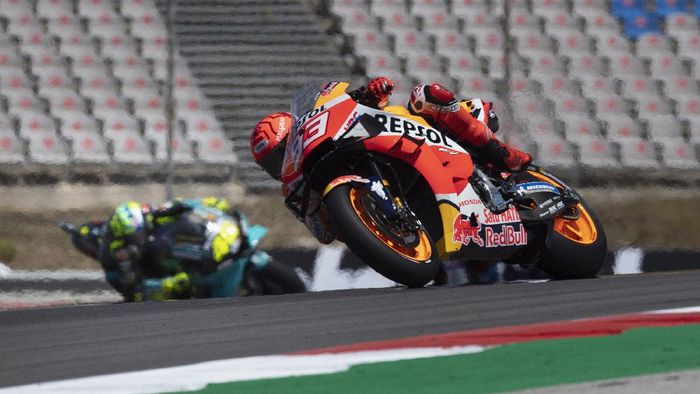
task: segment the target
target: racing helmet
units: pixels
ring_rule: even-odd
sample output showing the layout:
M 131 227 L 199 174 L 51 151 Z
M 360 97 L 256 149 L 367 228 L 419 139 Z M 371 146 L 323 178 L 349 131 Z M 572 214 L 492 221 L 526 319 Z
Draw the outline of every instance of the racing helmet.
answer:
M 117 206 L 109 222 L 109 227 L 115 238 L 125 239 L 128 243 L 140 246 L 144 246 L 146 239 L 146 220 L 144 216 L 141 204 L 133 201 L 130 201 Z
M 272 177 L 279 180 L 281 176 L 282 167 L 287 141 L 287 137 L 292 127 L 293 120 L 291 114 L 287 112 L 277 112 L 269 115 L 259 121 L 251 135 L 250 142 L 251 152 L 257 164 Z

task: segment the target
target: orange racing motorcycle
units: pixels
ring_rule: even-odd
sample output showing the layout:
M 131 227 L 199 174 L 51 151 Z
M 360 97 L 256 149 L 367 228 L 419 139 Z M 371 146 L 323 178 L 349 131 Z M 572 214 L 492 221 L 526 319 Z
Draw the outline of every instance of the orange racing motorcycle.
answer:
M 295 124 L 288 138 L 282 170 L 283 193 L 286 205 L 320 242 L 342 241 L 369 266 L 391 280 L 410 287 L 421 287 L 437 277 L 443 260 L 494 261 L 536 266 L 556 279 L 594 278 L 603 264 L 607 250 L 606 237 L 600 221 L 581 197 L 563 181 L 534 164 L 521 173 L 500 172 L 479 164 L 478 158 L 444 133 L 430 126 L 423 118 L 411 115 L 404 107 L 390 107 L 380 110 L 360 104 L 364 90 L 349 91 L 347 82 L 317 82 L 306 85 L 294 97 L 291 109 Z

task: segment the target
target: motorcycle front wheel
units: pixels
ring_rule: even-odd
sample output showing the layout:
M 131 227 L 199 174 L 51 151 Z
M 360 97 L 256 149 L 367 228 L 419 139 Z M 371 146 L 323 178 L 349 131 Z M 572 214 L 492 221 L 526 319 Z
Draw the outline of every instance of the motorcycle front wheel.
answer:
M 410 287 L 421 287 L 435 278 L 441 264 L 435 245 L 425 228 L 420 224 L 416 230 L 410 231 L 398 229 L 395 223 L 385 217 L 371 196 L 366 190 L 347 184 L 334 188 L 325 196 L 324 203 L 338 238 L 346 244 L 351 251 L 377 272 L 391 280 Z

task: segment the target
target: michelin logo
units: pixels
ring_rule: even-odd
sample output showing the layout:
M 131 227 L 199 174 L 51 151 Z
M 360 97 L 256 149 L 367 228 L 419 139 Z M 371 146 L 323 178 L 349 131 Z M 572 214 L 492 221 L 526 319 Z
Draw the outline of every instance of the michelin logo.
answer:
M 549 191 L 554 193 L 559 194 L 558 189 L 554 186 L 548 183 L 544 182 L 528 182 L 530 183 L 525 183 L 517 185 L 517 191 L 520 193 L 525 194 L 543 191 Z

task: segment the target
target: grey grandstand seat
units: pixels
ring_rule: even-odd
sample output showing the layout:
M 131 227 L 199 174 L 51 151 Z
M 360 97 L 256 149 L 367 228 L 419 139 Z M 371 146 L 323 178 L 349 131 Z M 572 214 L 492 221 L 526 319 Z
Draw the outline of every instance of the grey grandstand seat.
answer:
M 510 86 L 510 90 L 513 95 L 520 93 L 523 94 L 534 94 L 538 89 L 537 83 L 530 79 L 525 76 L 524 74 L 516 72 L 511 75 Z
M 529 113 L 516 105 L 514 109 L 518 115 L 522 115 L 519 117 L 530 136 L 537 141 L 541 138 L 546 138 L 558 135 L 556 131 L 557 128 L 552 119 L 551 116 L 539 113 Z
M 636 41 L 636 54 L 646 56 L 652 53 L 667 54 L 671 54 L 672 50 L 672 45 L 670 40 L 663 34 L 652 32 L 646 33 L 639 36 Z
M 365 6 L 360 7 L 354 6 L 351 8 L 341 8 L 342 12 L 335 12 L 336 15 L 340 17 L 341 24 L 343 33 L 348 34 L 355 35 L 367 30 L 378 31 L 380 26 L 376 18 L 368 13 Z
M 42 96 L 47 95 L 52 95 L 54 91 L 60 90 L 71 89 L 74 85 L 73 80 L 67 76 L 64 70 L 60 68 L 51 69 L 47 68 L 38 74 L 37 85 L 38 94 Z
M 593 103 L 596 115 L 597 116 L 606 113 L 612 113 L 631 114 L 633 107 L 633 102 L 614 94 L 601 93 L 594 96 L 590 97 Z
M 700 99 L 696 96 L 681 96 L 676 98 L 677 102 L 677 109 L 676 111 L 679 117 L 700 117 Z
M 163 113 L 164 109 L 164 104 L 163 100 L 159 95 L 155 94 L 149 95 L 140 95 L 132 97 L 133 105 L 135 114 L 140 117 L 144 117 L 150 114 L 158 114 L 158 116 Z
M 106 138 L 110 139 L 113 152 L 112 159 L 117 165 L 140 165 L 144 166 L 153 164 L 153 159 L 149 147 L 143 139 L 139 135 L 134 132 L 126 132 L 122 135 L 111 135 Z
M 120 91 L 123 96 L 133 98 L 144 96 L 158 96 L 158 90 L 155 82 L 150 77 L 142 75 L 133 75 L 119 80 Z
M 402 34 L 408 31 L 416 31 L 416 21 L 411 15 L 401 10 L 396 10 L 391 14 L 384 15 L 377 17 L 382 31 L 385 34 Z
M 115 35 L 100 41 L 100 53 L 104 56 L 109 56 L 113 58 L 126 57 L 138 54 L 138 46 L 134 40 L 123 35 Z
M 446 13 L 448 10 L 447 0 L 413 0 L 411 4 L 410 11 L 412 14 L 419 15 L 429 13 L 434 10 L 439 10 Z
M 24 15 L 32 13 L 31 3 L 26 1 L 10 0 L 0 0 L 0 15 L 4 16 L 9 19 L 17 18 Z
M 512 95 L 511 100 L 517 112 L 523 115 L 523 117 L 532 116 L 541 116 L 551 115 L 551 109 L 546 102 L 537 96 L 522 94 Z
M 539 32 L 539 20 L 537 16 L 532 14 L 524 8 L 511 9 L 510 18 L 510 24 L 511 34 L 516 36 L 531 32 Z M 498 26 L 495 23 L 494 26 Z
M 565 113 L 587 115 L 591 113 L 591 109 L 590 101 L 578 95 L 570 93 L 563 92 L 552 99 L 551 105 L 554 109 L 556 113 L 563 114 Z
M 19 136 L 25 138 L 29 138 L 33 136 L 38 136 L 47 134 L 54 135 L 56 134 L 56 125 L 52 119 L 43 113 L 39 112 L 22 112 L 17 114 Z
M 74 12 L 73 6 L 72 2 L 68 2 L 61 0 L 42 0 L 36 2 L 36 12 L 37 16 L 49 19 L 56 18 L 57 14 L 59 18 L 64 15 L 68 15 L 73 16 Z
M 688 56 L 691 54 L 697 54 L 700 50 L 700 32 L 696 31 L 683 31 L 675 32 L 674 37 L 677 43 L 677 52 L 681 58 L 687 57 L 692 59 L 692 56 Z M 696 62 L 696 67 L 698 64 Z
M 544 22 L 545 30 L 548 32 L 555 30 L 568 30 L 581 31 L 581 24 L 577 17 L 570 14 L 568 12 L 565 8 L 541 7 L 543 2 L 532 2 L 534 14 L 538 15 Z M 540 7 L 534 6 L 539 3 Z
M 664 166 L 672 168 L 685 169 L 698 169 L 700 166 L 693 147 L 688 145 L 686 141 L 681 138 L 663 138 L 656 140 L 660 147 Z
M 79 69 L 76 79 L 79 92 L 85 97 L 92 98 L 112 93 L 117 91 L 117 85 L 111 77 L 109 77 L 106 69 L 102 67 L 96 67 L 92 68 L 85 68 Z
M 628 54 L 632 53 L 632 45 L 630 41 L 617 31 L 611 30 L 596 29 L 587 33 L 591 36 L 594 37 L 597 54 L 602 56 L 606 55 L 621 54 Z
M 139 0 L 122 0 L 120 10 L 123 15 L 130 18 L 136 18 L 142 15 L 147 14 L 157 13 L 158 11 L 156 6 L 156 2 L 151 1 Z M 340 0 L 333 3 L 342 3 L 348 0 Z
M 128 106 L 124 99 L 111 92 L 105 91 L 97 91 L 105 93 L 99 95 L 95 94 L 91 95 L 86 95 L 89 99 L 90 108 L 93 115 L 99 118 L 104 119 L 108 118 L 114 115 L 118 115 L 121 116 L 125 114 L 128 116 Z
M 63 56 L 74 59 L 86 56 L 97 56 L 97 52 L 94 45 L 93 41 L 83 34 L 73 34 L 65 39 L 61 39 L 59 45 L 59 53 Z
M 421 53 L 426 55 L 430 55 L 430 43 L 426 35 L 421 34 L 414 30 L 414 31 L 397 32 L 393 37 L 395 45 L 394 46 L 394 52 L 396 55 L 404 57 L 413 54 Z
M 446 76 L 442 68 L 441 62 L 433 56 L 420 53 L 408 53 L 404 55 L 406 63 L 406 73 L 411 76 L 421 81 L 429 83 L 433 80 L 445 80 Z
M 577 76 L 577 79 L 580 83 L 583 94 L 587 97 L 593 99 L 597 98 L 600 94 L 615 94 L 617 84 L 615 80 L 599 75 L 584 75 Z
M 166 52 L 167 38 L 164 36 L 155 36 L 153 37 L 146 37 L 139 39 L 140 45 L 139 43 L 140 54 L 144 57 L 149 59 L 160 60 L 167 60 L 167 50 Z
M 391 46 L 387 37 L 375 31 L 367 31 L 353 37 L 353 44 L 354 52 L 362 56 L 368 57 L 376 53 L 390 53 Z
M 79 96 L 76 92 L 70 89 L 56 89 L 54 90 L 42 92 L 42 96 L 48 100 L 50 110 L 53 115 L 60 118 L 65 114 L 70 114 L 76 111 L 80 111 L 87 112 L 87 108 L 83 98 Z
M 523 32 L 515 37 L 515 46 L 517 51 L 522 54 L 528 56 L 538 56 L 542 53 L 547 54 L 553 54 L 553 49 L 550 40 L 543 34 L 536 30 Z
M 237 162 L 231 143 L 222 135 L 209 134 L 205 136 L 192 139 L 197 143 L 196 147 L 197 155 L 200 161 L 209 164 L 217 164 L 232 165 Z
M 15 136 L 13 132 L 6 129 L 0 129 L 0 165 L 3 169 L 7 169 L 10 166 L 18 166 L 24 163 L 25 160 L 24 155 L 24 147 L 22 142 Z
M 642 60 L 630 54 L 609 54 L 605 57 L 608 59 L 608 65 L 611 75 L 646 75 L 646 72 L 644 64 Z
M 592 43 L 591 39 L 582 33 L 574 30 L 556 30 L 548 32 L 556 44 L 558 54 L 570 56 L 573 54 L 587 53 L 591 53 Z
M 483 28 L 473 31 L 467 30 L 467 34 L 473 41 L 475 48 L 475 52 L 482 57 L 488 54 L 502 55 L 502 47 L 504 44 L 504 39 L 500 28 Z
M 464 14 L 454 14 L 463 21 L 464 25 L 464 30 L 466 31 L 483 28 L 498 28 L 499 22 L 497 17 L 483 10 L 476 10 L 470 13 Z
M 47 31 L 51 36 L 56 37 L 62 42 L 69 40 L 73 37 L 84 34 L 79 20 L 72 13 L 63 11 L 57 14 L 55 12 L 48 16 L 44 16 L 43 19 L 45 20 Z M 44 1 L 41 1 L 36 4 L 48 4 Z
M 117 57 L 109 58 L 108 63 L 112 73 L 116 78 L 123 79 L 131 77 L 134 75 L 148 75 L 148 65 L 144 59 L 134 54 L 133 54 L 124 58 Z
M 451 5 L 452 9 L 452 13 L 456 16 L 461 17 L 472 15 L 479 13 L 488 13 L 488 5 L 484 1 L 476 0 L 453 0 Z
M 121 17 L 117 15 L 110 15 L 104 14 L 97 18 L 90 17 L 86 18 L 89 32 L 92 36 L 104 40 L 108 40 L 116 36 L 125 36 L 126 32 L 126 26 Z
M 31 90 L 18 87 L 11 90 L 3 90 L 2 96 L 8 107 L 9 112 L 18 115 L 23 113 L 44 112 L 46 111 L 46 107 L 43 101 L 40 100 Z
M 689 75 L 688 71 L 682 62 L 677 58 L 671 54 L 650 54 L 645 57 L 649 63 L 649 66 L 652 76 L 660 76 L 662 77 L 668 75 Z
M 536 79 L 541 87 L 543 95 L 549 98 L 559 97 L 558 96 L 574 94 L 578 95 L 577 84 L 563 75 L 559 74 L 554 74 L 550 75 L 541 75 L 543 78 Z
M 582 166 L 593 168 L 616 168 L 618 164 L 613 148 L 609 143 L 602 138 L 597 136 L 592 136 L 587 138 L 579 138 L 576 143 L 579 154 L 579 161 Z
M 567 140 L 574 142 L 578 142 L 593 137 L 600 137 L 601 125 L 589 116 L 580 114 L 572 113 L 558 112 L 563 125 Z
M 172 146 L 173 162 L 180 164 L 190 164 L 195 162 L 195 160 L 191 146 L 180 132 L 174 132 L 173 135 Z M 155 159 L 158 161 L 165 161 L 167 157 L 167 154 L 165 146 L 166 142 L 165 133 L 161 136 L 150 135 L 146 137 L 155 143 Z
M 465 74 L 472 74 L 476 73 L 480 75 L 481 61 L 469 52 L 464 51 L 454 51 L 454 52 L 441 55 L 446 59 L 448 72 L 454 77 L 463 79 Z
M 693 16 L 687 13 L 682 12 L 678 12 L 667 15 L 665 19 L 665 30 L 667 34 L 673 35 L 679 31 L 697 31 L 700 27 L 697 19 Z
M 649 116 L 644 119 L 644 123 L 646 127 L 648 136 L 654 140 L 666 138 L 678 138 L 682 137 L 682 132 L 683 126 L 678 118 L 673 115 L 667 114 L 665 115 L 659 115 Z
M 598 117 L 603 123 L 607 137 L 612 141 L 615 141 L 631 137 L 640 137 L 642 133 L 642 126 L 630 117 L 622 114 L 614 113 L 606 113 L 608 114 L 603 114 Z
M 660 163 L 658 162 L 654 145 L 649 142 L 642 139 L 629 138 L 618 141 L 620 148 L 620 156 L 622 164 L 627 167 L 650 168 L 656 168 L 660 167 Z
M 223 135 L 221 126 L 216 118 L 210 111 L 179 111 L 177 115 L 178 119 L 184 122 L 185 130 L 188 138 L 193 139 L 197 136 L 216 135 Z
M 380 18 L 385 25 L 396 24 L 402 25 L 411 19 L 403 1 L 396 1 L 392 2 L 384 1 L 377 1 L 370 4 L 370 14 Z
M 572 168 L 575 164 L 573 151 L 568 143 L 560 137 L 555 135 L 550 136 L 539 136 L 535 138 L 537 149 L 535 156 L 535 162 L 539 165 L 558 168 Z
M 457 77 L 461 82 L 460 95 L 464 97 L 486 97 L 495 98 L 496 92 L 497 90 L 493 80 L 480 74 L 475 73 L 473 74 L 461 74 Z
M 143 39 L 147 38 L 162 37 L 167 37 L 166 25 L 161 21 L 160 14 L 156 11 L 148 13 L 145 13 L 137 17 L 132 18 L 130 25 L 130 31 L 132 35 Z
M 582 54 L 578 55 L 573 55 L 564 57 L 569 75 L 573 78 L 576 78 L 582 75 L 588 74 L 599 75 L 603 75 L 605 68 L 605 64 L 602 58 L 589 54 Z

